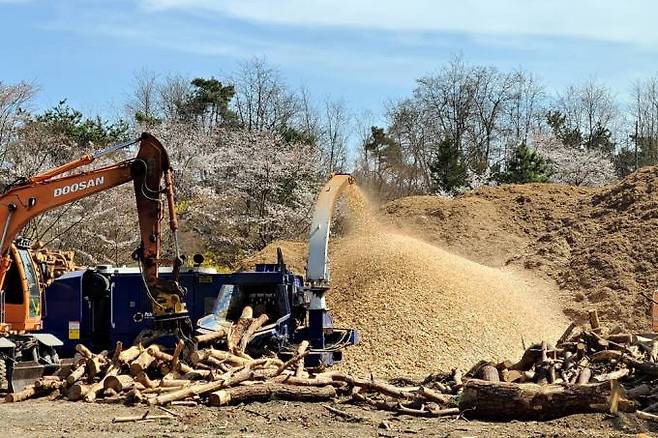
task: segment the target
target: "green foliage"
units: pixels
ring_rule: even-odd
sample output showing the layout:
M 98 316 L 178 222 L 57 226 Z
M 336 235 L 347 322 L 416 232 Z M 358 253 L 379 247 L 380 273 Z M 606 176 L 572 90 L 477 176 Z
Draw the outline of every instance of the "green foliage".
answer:
M 598 150 L 608 154 L 612 154 L 615 148 L 615 144 L 612 138 L 612 134 L 610 130 L 599 122 L 596 123 L 590 135 L 584 134 L 578 129 L 568 127 L 566 122 L 567 117 L 559 111 L 549 111 L 546 116 L 547 123 L 552 130 L 555 137 L 559 139 L 562 144 L 569 147 L 575 147 L 584 146 L 589 150 Z
M 635 144 L 638 151 L 638 163 L 640 167 L 650 165 L 654 165 L 658 164 L 658 142 L 654 136 L 641 136 L 631 135 L 630 138 Z
M 104 145 L 127 140 L 130 132 L 130 127 L 124 120 L 118 120 L 114 122 L 103 120 L 99 117 L 89 118 L 84 117 L 81 112 L 72 108 L 63 101 L 56 106 L 35 117 L 35 121 L 42 124 L 52 133 L 56 135 L 60 135 L 70 140 L 82 148 L 88 147 L 90 143 L 97 145 Z
M 315 146 L 317 144 L 317 140 L 316 136 L 312 133 L 301 130 L 296 129 L 292 127 L 287 126 L 280 129 L 278 133 L 286 144 L 303 144 Z
M 542 183 L 548 181 L 550 176 L 550 169 L 548 163 L 536 152 L 531 150 L 524 144 L 520 144 L 515 150 L 508 162 L 505 171 L 495 176 L 499 182 L 520 184 L 537 182 Z
M 202 117 L 209 113 L 211 121 L 215 123 L 220 122 L 228 122 L 236 120 L 236 114 L 229 109 L 229 104 L 235 94 L 235 90 L 233 85 L 225 85 L 221 82 L 213 77 L 209 79 L 196 78 L 190 82 L 194 88 L 193 93 L 186 105 L 186 111 L 191 115 L 197 117 Z
M 135 120 L 140 124 L 148 126 L 151 125 L 155 125 L 161 123 L 162 121 L 161 119 L 151 116 L 147 115 L 140 111 L 139 111 L 135 113 Z
M 381 167 L 386 164 L 390 165 L 401 160 L 402 154 L 399 145 L 391 138 L 386 134 L 384 129 L 372 125 L 370 138 L 364 145 L 366 152 L 370 153 L 376 157 L 379 165 Z
M 431 178 L 434 190 L 441 190 L 450 193 L 454 193 L 456 189 L 463 187 L 466 183 L 467 173 L 463 158 L 454 141 L 449 138 L 444 138 L 438 145 L 436 149 L 436 157 L 430 165 Z
M 613 157 L 613 163 L 615 168 L 615 172 L 618 177 L 623 178 L 631 173 L 636 170 L 636 162 L 635 151 L 623 146 Z
M 569 128 L 566 124 L 566 116 L 559 111 L 549 111 L 546 116 L 547 123 L 552 129 L 554 134 L 565 146 L 576 147 L 580 146 L 583 142 L 583 136 L 580 130 Z
M 607 154 L 612 154 L 615 148 L 615 144 L 612 139 L 612 135 L 609 129 L 603 126 L 597 122 L 591 136 L 582 144 L 589 150 L 598 150 L 603 152 Z

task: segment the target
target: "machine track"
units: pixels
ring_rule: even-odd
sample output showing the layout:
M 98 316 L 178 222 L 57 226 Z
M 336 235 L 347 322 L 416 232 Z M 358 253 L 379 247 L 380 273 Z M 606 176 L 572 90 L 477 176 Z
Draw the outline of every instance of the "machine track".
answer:
M 4 392 L 8 391 L 9 385 L 7 369 L 7 364 L 5 358 L 1 357 L 0 358 L 0 392 Z

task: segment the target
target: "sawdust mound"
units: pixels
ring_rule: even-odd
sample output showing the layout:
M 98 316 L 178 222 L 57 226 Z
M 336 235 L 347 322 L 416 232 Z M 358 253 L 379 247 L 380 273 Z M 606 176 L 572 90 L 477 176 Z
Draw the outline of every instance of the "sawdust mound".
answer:
M 588 309 L 596 308 L 608 326 L 618 326 L 631 330 L 646 330 L 649 326 L 650 303 L 646 297 L 651 295 L 658 285 L 658 167 L 646 167 L 607 187 L 591 189 L 551 184 L 511 185 L 477 190 L 452 199 L 428 196 L 403 198 L 386 204 L 382 209 L 387 221 L 438 245 L 490 266 L 516 265 L 536 272 L 556 281 L 561 289 L 562 305 L 568 316 L 576 320 L 584 320 Z
M 485 266 L 448 252 L 428 243 L 382 226 L 370 211 L 357 190 L 350 192 L 350 202 L 353 212 L 348 234 L 334 241 L 330 250 L 331 288 L 327 296 L 328 305 L 337 326 L 356 327 L 361 334 L 361 343 L 347 350 L 342 368 L 359 373 L 372 372 L 379 376 L 422 375 L 455 367 L 466 368 L 481 359 L 495 360 L 519 356 L 522 350 L 522 337 L 527 342 L 545 340 L 554 341 L 567 324 L 557 305 L 546 298 L 544 286 L 530 284 L 514 272 Z M 284 243 L 286 258 L 298 259 L 303 245 Z M 274 253 L 270 247 L 252 258 L 251 263 Z

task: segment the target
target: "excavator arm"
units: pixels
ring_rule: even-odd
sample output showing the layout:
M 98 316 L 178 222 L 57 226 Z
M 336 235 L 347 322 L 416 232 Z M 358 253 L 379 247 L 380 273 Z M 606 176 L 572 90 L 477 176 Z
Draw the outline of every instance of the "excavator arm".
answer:
M 158 269 L 161 262 L 161 222 L 163 218 L 163 207 L 162 194 L 165 193 L 169 212 L 169 226 L 174 236 L 178 227 L 175 214 L 172 173 L 167 152 L 159 141 L 151 135 L 145 133 L 137 140 L 112 146 L 94 154 L 86 155 L 79 159 L 36 175 L 10 187 L 0 198 L 0 295 L 4 289 L 5 280 L 12 261 L 11 249 L 14 240 L 23 228 L 31 219 L 50 210 L 128 182 L 132 180 L 134 184 L 140 230 L 141 244 L 133 256 L 140 262 L 147 292 L 152 302 L 152 312 L 156 319 L 163 318 L 176 321 L 170 331 L 178 333 L 181 326 L 187 331 L 186 327 L 191 325 L 182 299 L 184 292 L 177 283 L 177 274 L 182 261 L 178 253 L 177 242 L 174 264 L 174 280 L 165 281 L 159 278 Z M 62 176 L 94 161 L 100 157 L 127 147 L 139 142 L 139 150 L 136 158 L 94 170 Z M 27 310 L 22 318 L 30 319 Z M 0 320 L 0 331 L 6 324 Z M 182 333 L 183 337 L 189 338 L 189 334 Z M 164 191 L 160 186 L 164 179 Z

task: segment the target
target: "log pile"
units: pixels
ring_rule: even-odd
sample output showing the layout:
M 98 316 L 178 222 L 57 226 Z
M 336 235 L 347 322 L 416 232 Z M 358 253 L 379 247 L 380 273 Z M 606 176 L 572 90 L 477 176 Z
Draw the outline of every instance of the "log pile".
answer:
M 338 400 L 399 414 L 427 417 L 460 416 L 501 420 L 543 420 L 577 413 L 600 412 L 638 412 L 639 417 L 653 420 L 652 412 L 658 412 L 658 334 L 642 335 L 602 331 L 595 313 L 588 328 L 572 323 L 554 345 L 544 342 L 529 346 L 518 361 L 488 362 L 483 360 L 465 373 L 455 370 L 449 373 L 431 375 L 421 382 L 399 379 L 387 382 L 334 371 L 316 372 L 304 368 L 303 359 L 308 353 L 308 342 L 302 342 L 286 361 L 273 357 L 252 358 L 244 352 L 250 336 L 268 319 L 245 314 L 232 328 L 198 337 L 199 342 L 212 342 L 223 339 L 227 349 L 201 348 L 184 361 L 181 357 L 183 343 L 179 342 L 173 351 L 167 352 L 156 345 L 145 347 L 139 345 L 124 349 L 119 342 L 111 355 L 107 352 L 95 353 L 78 344 L 79 361 L 67 374 L 44 377 L 22 391 L 6 395 L 6 401 L 13 402 L 46 396 L 91 402 L 160 405 L 174 404 L 223 406 L 275 399 L 310 402 Z M 354 416 L 332 406 L 325 406 L 330 412 L 346 418 Z

